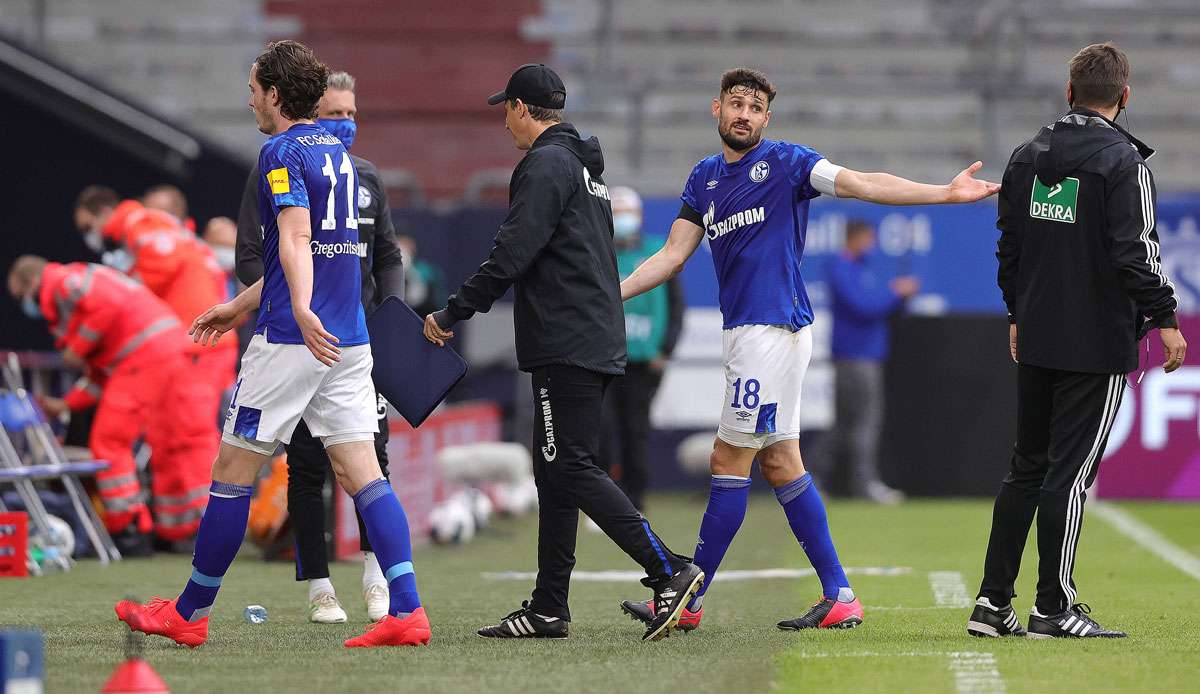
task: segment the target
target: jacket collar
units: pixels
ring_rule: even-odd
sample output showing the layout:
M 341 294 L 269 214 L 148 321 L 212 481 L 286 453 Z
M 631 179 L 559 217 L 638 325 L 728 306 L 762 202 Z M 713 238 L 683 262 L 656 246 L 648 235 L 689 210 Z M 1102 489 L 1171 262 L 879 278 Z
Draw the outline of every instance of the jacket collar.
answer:
M 1123 136 L 1126 140 L 1132 144 L 1144 160 L 1148 160 L 1155 154 L 1155 150 L 1134 136 L 1114 121 L 1107 118 L 1096 111 L 1085 107 L 1072 107 L 1068 114 L 1058 121 L 1084 126 L 1089 125 L 1112 128 Z

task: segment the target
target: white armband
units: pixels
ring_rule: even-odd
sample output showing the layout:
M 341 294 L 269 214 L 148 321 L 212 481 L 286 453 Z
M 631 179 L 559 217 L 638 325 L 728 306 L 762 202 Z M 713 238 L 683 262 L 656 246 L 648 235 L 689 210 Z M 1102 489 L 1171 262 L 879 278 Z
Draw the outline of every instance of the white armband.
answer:
M 838 174 L 844 167 L 833 164 L 826 159 L 821 159 L 815 164 L 810 173 L 810 184 L 816 191 L 833 197 L 837 197 L 835 185 L 835 181 Z

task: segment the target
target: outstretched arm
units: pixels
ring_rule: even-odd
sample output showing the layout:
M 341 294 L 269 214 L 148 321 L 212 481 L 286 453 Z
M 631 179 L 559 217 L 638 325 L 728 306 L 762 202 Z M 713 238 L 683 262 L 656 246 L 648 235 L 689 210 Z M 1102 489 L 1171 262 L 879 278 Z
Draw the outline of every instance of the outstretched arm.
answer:
M 677 274 L 682 270 L 684 264 L 696 249 L 704 235 L 701 227 L 687 219 L 679 218 L 672 224 L 667 242 L 659 251 L 646 260 L 621 283 L 622 300 L 625 301 L 653 289 Z
M 837 173 L 835 181 L 835 192 L 838 197 L 852 198 L 882 204 L 895 205 L 942 204 L 972 202 L 986 198 L 998 192 L 1000 188 L 998 184 L 974 178 L 974 174 L 982 167 L 982 162 L 977 161 L 956 176 L 949 184 L 941 185 L 923 184 L 886 173 L 865 173 L 843 168 Z

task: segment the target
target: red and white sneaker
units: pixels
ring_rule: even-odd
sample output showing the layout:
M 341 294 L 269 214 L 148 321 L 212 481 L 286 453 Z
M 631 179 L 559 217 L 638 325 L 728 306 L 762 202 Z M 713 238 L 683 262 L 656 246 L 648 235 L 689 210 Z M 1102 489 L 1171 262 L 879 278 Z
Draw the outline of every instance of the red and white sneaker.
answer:
M 344 641 L 344 645 L 349 648 L 391 646 L 410 646 L 427 645 L 431 637 L 431 628 L 423 607 L 419 607 L 407 617 L 402 619 L 388 614 L 380 620 L 368 626 L 364 634 Z
M 863 622 L 864 614 L 861 604 L 857 598 L 847 602 L 822 597 L 818 602 L 814 604 L 806 614 L 797 618 L 778 622 L 777 627 L 782 630 L 798 630 L 812 628 L 833 629 L 854 628 Z
M 654 619 L 653 600 L 643 601 L 626 601 L 621 602 L 621 609 L 634 620 L 648 624 Z M 675 628 L 680 631 L 687 632 L 696 629 L 700 624 L 703 608 L 693 612 L 685 606 Z
M 176 601 L 153 597 L 148 604 L 144 605 L 128 600 L 122 600 L 113 607 L 119 620 L 126 623 L 131 630 L 153 635 L 160 635 L 171 639 L 179 644 L 194 648 L 206 642 L 208 627 L 208 616 L 192 622 L 183 618 L 176 609 Z

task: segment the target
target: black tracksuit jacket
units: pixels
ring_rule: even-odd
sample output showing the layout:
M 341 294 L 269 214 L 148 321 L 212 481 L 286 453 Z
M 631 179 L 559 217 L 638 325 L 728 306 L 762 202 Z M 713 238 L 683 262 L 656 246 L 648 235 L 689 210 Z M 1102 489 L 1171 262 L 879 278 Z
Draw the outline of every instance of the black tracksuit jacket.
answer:
M 1137 341 L 1152 327 L 1174 327 L 1178 300 L 1160 262 L 1158 233 L 1155 228 L 1155 189 L 1152 175 L 1145 162 L 1154 152 L 1120 127 L 1092 110 L 1077 107 L 1014 151 L 1003 178 L 998 205 L 998 281 L 1012 321 L 1018 326 L 1018 360 L 1023 364 L 1084 373 L 1129 373 L 1138 367 Z
M 448 301 L 447 308 L 433 315 L 443 329 L 478 312 L 485 312 L 515 283 L 514 320 L 518 366 L 525 371 L 552 364 L 570 365 L 605 374 L 623 375 L 627 355 L 619 277 L 613 243 L 612 214 L 608 190 L 601 177 L 605 161 L 597 138 L 582 139 L 571 124 L 559 123 L 542 132 L 510 177 L 510 209 L 496 236 L 489 257 Z

